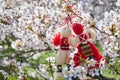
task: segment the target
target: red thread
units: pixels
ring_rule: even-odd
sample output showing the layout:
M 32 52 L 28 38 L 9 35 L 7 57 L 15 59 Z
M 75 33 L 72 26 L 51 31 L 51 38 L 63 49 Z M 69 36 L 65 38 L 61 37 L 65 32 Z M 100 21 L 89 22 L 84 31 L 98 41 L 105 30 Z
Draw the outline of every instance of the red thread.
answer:
M 66 1 L 67 0 L 63 0 L 65 4 L 66 10 L 65 11 L 67 15 L 67 17 L 65 17 L 63 21 L 60 25 L 60 26 L 64 26 L 65 24 L 69 24 L 70 21 L 70 24 L 73 24 L 72 19 L 75 17 L 80 17 L 78 18 L 83 19 L 78 15 L 77 15 L 75 11 L 71 8 L 73 8 L 73 5 L 68 5 Z M 81 11 L 76 11 L 79 12 Z

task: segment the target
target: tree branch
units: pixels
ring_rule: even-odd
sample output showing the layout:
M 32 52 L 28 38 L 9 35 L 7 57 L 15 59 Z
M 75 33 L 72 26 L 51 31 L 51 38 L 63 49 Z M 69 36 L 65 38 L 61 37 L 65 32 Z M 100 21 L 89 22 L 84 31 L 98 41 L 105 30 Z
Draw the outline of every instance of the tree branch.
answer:
M 51 48 L 48 48 L 44 50 L 31 50 L 26 53 L 32 52 L 36 52 L 34 53 L 33 54 L 26 57 L 27 58 L 31 57 L 36 54 L 37 54 L 36 51 L 41 52 L 46 52 L 51 51 Z
M 93 28 L 94 28 L 101 32 L 102 33 L 106 34 L 106 35 L 110 36 L 112 35 L 107 33 L 103 31 L 102 31 L 98 28 L 94 26 Z

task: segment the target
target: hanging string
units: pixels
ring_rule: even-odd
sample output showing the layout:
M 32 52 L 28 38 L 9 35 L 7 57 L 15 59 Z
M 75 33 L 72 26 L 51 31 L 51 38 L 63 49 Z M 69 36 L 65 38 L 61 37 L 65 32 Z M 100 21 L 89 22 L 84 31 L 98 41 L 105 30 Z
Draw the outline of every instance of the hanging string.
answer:
M 67 0 L 63 0 L 66 5 L 67 10 L 72 13 L 76 16 L 80 18 L 82 21 L 82 17 L 77 14 L 76 13 L 73 9 L 72 10 L 73 5 L 67 5 L 69 4 L 65 1 Z M 78 12 L 79 12 L 79 11 L 78 10 Z
M 67 17 L 65 17 L 63 21 L 63 22 L 59 25 L 64 26 L 66 23 L 68 27 L 70 22 L 70 24 L 73 24 L 72 19 L 75 17 L 79 17 L 81 21 L 82 19 L 82 17 L 75 13 L 77 12 L 73 10 L 73 5 L 68 4 L 66 0 L 63 0 L 63 2 L 65 5 L 65 11 L 67 15 Z M 76 11 L 79 12 L 81 11 Z
M 65 11 L 67 16 L 65 17 L 63 21 L 63 22 L 59 25 L 64 26 L 66 23 L 69 28 L 69 21 L 71 25 L 72 23 L 72 17 L 69 12 L 69 9 L 73 7 L 71 6 L 69 6 L 66 1 L 67 0 L 63 0 L 65 5 Z

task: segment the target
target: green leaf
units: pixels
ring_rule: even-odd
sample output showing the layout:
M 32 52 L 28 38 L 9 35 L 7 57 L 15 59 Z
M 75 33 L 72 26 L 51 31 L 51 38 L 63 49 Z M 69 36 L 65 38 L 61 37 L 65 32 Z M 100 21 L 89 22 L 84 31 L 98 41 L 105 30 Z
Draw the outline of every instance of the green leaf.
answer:
M 109 69 L 107 69 L 103 71 L 103 76 L 107 77 L 108 78 L 120 78 L 120 75 L 116 74 L 111 74 L 110 72 L 112 71 Z
M 4 80 L 4 76 L 0 71 L 0 80 Z
M 9 47 L 5 50 L 1 52 L 4 54 L 9 54 L 13 52 L 15 52 L 15 51 L 12 47 L 8 46 Z
M 35 70 L 33 68 L 29 67 L 24 67 L 23 70 L 27 75 L 28 70 L 29 71 L 33 72 Z
M 18 76 L 9 76 L 7 80 L 18 80 L 17 77 Z
M 99 50 L 101 54 L 103 54 L 103 50 L 101 44 L 97 42 L 96 41 L 95 45 Z
M 40 79 L 36 78 L 28 77 L 27 80 L 43 80 L 45 79 Z

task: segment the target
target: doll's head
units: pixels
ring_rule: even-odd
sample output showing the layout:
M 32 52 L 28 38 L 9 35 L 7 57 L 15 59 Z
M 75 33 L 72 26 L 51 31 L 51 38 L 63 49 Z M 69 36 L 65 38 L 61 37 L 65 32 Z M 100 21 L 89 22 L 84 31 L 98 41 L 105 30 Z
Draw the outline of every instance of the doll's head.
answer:
M 85 29 L 86 31 L 85 30 L 87 37 L 90 41 L 94 41 L 96 38 L 95 31 L 91 28 L 87 28 Z
M 56 34 L 54 38 L 53 39 L 53 43 L 56 47 L 57 46 L 60 44 L 60 37 L 64 37 L 69 38 L 71 34 L 71 31 L 69 27 L 62 27 L 61 31 L 59 32 L 61 33 Z
M 60 32 L 61 36 L 64 37 L 68 37 L 66 38 L 70 37 L 71 33 L 71 31 L 69 27 L 62 27 L 61 31 Z
M 84 29 L 83 30 L 83 25 L 79 23 L 74 23 L 73 25 L 72 23 L 72 28 L 74 32 L 76 35 L 81 35 L 79 34 L 83 33 Z
M 90 40 L 94 41 L 96 37 L 95 35 L 95 31 L 91 28 L 86 28 L 85 30 L 84 39 L 89 40 Z M 82 38 L 83 36 L 82 37 L 83 34 L 81 33 L 83 33 L 84 29 L 82 24 L 78 23 L 74 23 L 73 25 L 72 23 L 72 28 L 75 34 L 78 35 L 82 34 L 82 35 L 81 36 Z

